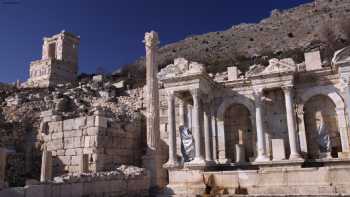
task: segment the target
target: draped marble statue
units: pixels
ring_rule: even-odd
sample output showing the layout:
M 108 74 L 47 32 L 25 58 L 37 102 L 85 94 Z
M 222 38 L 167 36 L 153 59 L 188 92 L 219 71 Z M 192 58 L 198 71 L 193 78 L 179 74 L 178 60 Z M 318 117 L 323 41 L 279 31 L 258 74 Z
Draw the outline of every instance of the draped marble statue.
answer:
M 316 121 L 317 126 L 318 138 L 317 142 L 319 147 L 320 153 L 330 153 L 331 151 L 331 141 L 328 129 L 321 112 L 317 112 L 316 115 Z
M 183 127 L 185 126 L 180 126 L 181 147 L 181 151 L 183 156 L 184 162 L 189 162 L 193 160 L 195 155 L 195 149 L 193 136 L 189 128 Z

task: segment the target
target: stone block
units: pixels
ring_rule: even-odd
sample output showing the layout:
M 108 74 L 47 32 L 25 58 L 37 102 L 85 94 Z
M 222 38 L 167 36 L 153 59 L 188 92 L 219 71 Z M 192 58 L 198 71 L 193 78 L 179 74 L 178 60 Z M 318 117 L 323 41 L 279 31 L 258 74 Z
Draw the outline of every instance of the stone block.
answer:
M 75 124 L 74 125 L 74 129 L 76 130 L 81 129 L 81 128 L 86 126 L 87 120 L 87 118 L 85 117 L 81 117 L 74 119 Z
M 62 132 L 63 130 L 63 121 L 56 121 L 54 122 L 49 122 L 48 124 L 49 128 L 49 132 L 51 133 Z
M 322 62 L 321 58 L 320 51 L 314 51 L 306 53 L 305 54 L 305 60 L 306 70 L 308 71 L 317 70 L 322 68 Z
M 64 138 L 77 137 L 81 137 L 83 134 L 82 130 L 74 130 L 72 131 L 64 131 Z
M 74 119 L 67 119 L 69 120 L 64 120 L 63 123 L 63 130 L 65 131 L 69 131 L 74 130 L 75 126 L 75 124 L 74 126 L 75 122 Z
M 272 147 L 273 161 L 277 161 L 284 160 L 286 159 L 286 155 L 285 151 L 284 140 L 282 139 L 273 139 L 271 140 L 272 142 Z
M 71 161 L 71 156 L 58 156 L 58 160 L 60 161 L 65 165 L 70 165 Z
M 88 116 L 87 119 L 86 125 L 87 127 L 91 127 L 95 126 L 95 116 Z
M 75 148 L 76 147 L 75 144 L 74 138 L 64 138 L 64 147 L 65 149 L 70 148 Z
M 71 165 L 80 165 L 81 158 L 80 154 L 79 156 L 72 156 L 71 159 Z
M 51 136 L 52 140 L 62 139 L 63 137 L 63 133 L 61 132 L 57 132 L 59 133 L 52 133 Z
M 108 126 L 108 119 L 105 117 L 99 116 L 95 116 L 95 126 L 98 127 L 107 128 Z
M 97 127 L 90 127 L 88 128 L 87 129 L 87 135 L 91 136 L 95 136 L 98 135 L 99 131 L 99 128 Z
M 229 67 L 227 68 L 228 76 L 228 80 L 230 81 L 237 80 L 238 76 L 238 68 L 233 66 L 234 67 Z
M 68 156 L 73 156 L 77 155 L 77 153 L 76 149 L 66 149 L 65 151 L 65 155 Z

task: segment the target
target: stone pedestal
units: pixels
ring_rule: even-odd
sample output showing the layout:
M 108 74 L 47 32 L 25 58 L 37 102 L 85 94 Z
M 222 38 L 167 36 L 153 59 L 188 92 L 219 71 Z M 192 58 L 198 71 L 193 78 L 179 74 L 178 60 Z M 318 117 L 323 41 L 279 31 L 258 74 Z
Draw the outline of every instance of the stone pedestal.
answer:
M 246 162 L 245 147 L 245 146 L 241 144 L 237 144 L 235 145 L 236 157 L 236 163 L 244 163 Z
M 272 139 L 272 149 L 273 157 L 273 161 L 277 161 L 286 160 L 286 156 L 284 143 L 283 139 Z

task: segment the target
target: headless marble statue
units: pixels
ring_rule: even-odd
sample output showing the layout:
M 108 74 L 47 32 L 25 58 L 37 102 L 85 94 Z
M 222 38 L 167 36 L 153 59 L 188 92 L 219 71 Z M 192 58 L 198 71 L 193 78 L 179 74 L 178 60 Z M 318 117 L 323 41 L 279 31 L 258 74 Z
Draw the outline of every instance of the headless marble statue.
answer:
M 330 153 L 331 151 L 331 142 L 329 132 L 322 116 L 321 112 L 317 112 L 316 115 L 317 125 L 318 138 L 317 142 L 319 147 L 320 153 Z
M 187 128 L 183 126 L 180 127 L 181 145 L 181 150 L 184 160 L 184 162 L 189 162 L 193 160 L 195 155 L 195 148 L 194 143 L 193 136 L 189 128 Z

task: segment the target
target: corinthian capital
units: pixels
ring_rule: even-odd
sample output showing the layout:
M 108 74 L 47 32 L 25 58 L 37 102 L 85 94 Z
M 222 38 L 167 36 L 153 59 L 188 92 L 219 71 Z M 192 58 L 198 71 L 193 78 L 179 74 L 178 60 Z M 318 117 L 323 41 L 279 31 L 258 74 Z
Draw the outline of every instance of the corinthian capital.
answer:
M 145 33 L 145 37 L 143 42 L 147 48 L 153 48 L 157 46 L 159 44 L 159 40 L 158 33 L 154 31 L 150 31 L 152 32 L 147 32 Z

